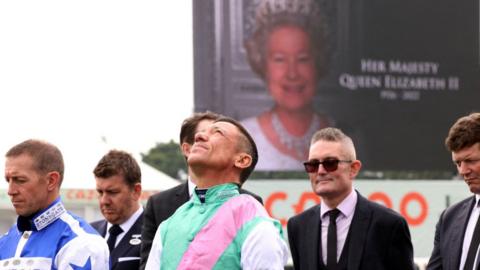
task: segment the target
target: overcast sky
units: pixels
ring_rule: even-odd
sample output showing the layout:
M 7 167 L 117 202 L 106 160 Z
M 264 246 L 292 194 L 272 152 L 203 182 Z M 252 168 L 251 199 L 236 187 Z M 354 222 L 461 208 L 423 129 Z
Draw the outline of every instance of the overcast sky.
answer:
M 192 13 L 190 0 L 172 1 L 63 1 L 0 1 L 0 107 L 1 126 L 0 156 L 14 144 L 28 138 L 38 138 L 48 140 L 60 146 L 61 150 L 80 155 L 90 146 L 101 142 L 104 136 L 109 146 L 136 153 L 145 152 L 157 142 L 165 142 L 171 139 L 177 140 L 181 121 L 193 112 L 193 86 Z

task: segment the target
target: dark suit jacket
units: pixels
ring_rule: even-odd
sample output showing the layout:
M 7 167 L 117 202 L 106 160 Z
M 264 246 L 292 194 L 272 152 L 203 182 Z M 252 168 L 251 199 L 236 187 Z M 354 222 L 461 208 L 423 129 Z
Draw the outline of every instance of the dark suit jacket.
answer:
M 124 236 L 118 244 L 112 251 L 110 255 L 111 263 L 111 270 L 131 270 L 139 268 L 140 258 L 140 243 L 137 239 L 141 240 L 141 232 L 143 220 L 143 214 L 138 217 L 138 218 L 128 232 Z M 91 223 L 91 224 L 103 237 L 106 235 L 107 221 L 105 220 L 102 220 Z
M 349 230 L 348 261 L 347 270 L 407 270 L 414 269 L 413 252 L 409 229 L 405 219 L 395 212 L 374 202 L 369 201 L 357 192 L 358 198 L 353 218 Z M 322 269 L 320 265 L 321 255 L 321 232 L 320 205 L 316 205 L 289 220 L 287 226 L 290 249 L 295 269 L 310 270 Z
M 427 266 L 427 270 L 441 269 L 446 270 L 454 269 L 457 270 L 459 269 L 464 236 L 469 217 L 475 203 L 475 197 L 473 196 L 451 206 L 442 212 L 436 227 L 433 250 Z
M 160 223 L 170 217 L 179 207 L 190 199 L 187 181 L 184 183 L 153 195 L 148 199 L 144 215 L 142 234 L 141 255 L 141 260 L 140 269 L 143 270 L 145 267 L 155 234 Z M 261 197 L 245 190 L 240 189 L 240 193 L 251 195 L 256 198 L 259 202 L 263 203 Z

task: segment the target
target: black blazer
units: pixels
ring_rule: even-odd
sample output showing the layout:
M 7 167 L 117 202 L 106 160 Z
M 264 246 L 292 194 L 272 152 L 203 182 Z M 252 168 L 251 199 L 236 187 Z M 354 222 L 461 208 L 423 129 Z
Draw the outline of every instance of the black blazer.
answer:
M 144 218 L 142 232 L 142 241 L 140 254 L 141 258 L 140 268 L 141 270 L 145 269 L 146 264 L 148 257 L 156 231 L 161 222 L 168 218 L 182 205 L 190 199 L 188 187 L 188 182 L 186 182 L 171 188 L 153 195 L 148 199 L 145 211 L 144 212 Z M 262 198 L 241 188 L 239 193 L 253 195 L 259 202 L 263 203 Z
M 347 270 L 407 270 L 414 269 L 413 252 L 409 229 L 405 219 L 395 212 L 374 202 L 369 201 L 357 192 L 358 198 L 353 218 L 349 230 L 349 240 Z M 291 253 L 295 269 L 304 269 L 315 270 L 320 269 L 321 251 L 320 245 L 321 235 L 320 205 L 317 205 L 289 219 L 287 226 L 288 235 Z
M 112 251 L 110 255 L 111 265 L 111 270 L 131 270 L 139 268 L 140 258 L 140 248 L 141 232 L 143 220 L 143 214 L 138 217 L 138 218 L 128 232 L 124 236 L 118 244 Z M 91 223 L 92 227 L 94 227 L 104 238 L 106 234 L 107 220 L 100 220 Z
M 427 270 L 441 269 L 446 270 L 459 270 L 461 255 L 462 254 L 463 240 L 467 224 L 472 210 L 475 203 L 475 196 L 473 196 L 451 206 L 442 212 L 436 227 L 433 250 L 427 266 Z

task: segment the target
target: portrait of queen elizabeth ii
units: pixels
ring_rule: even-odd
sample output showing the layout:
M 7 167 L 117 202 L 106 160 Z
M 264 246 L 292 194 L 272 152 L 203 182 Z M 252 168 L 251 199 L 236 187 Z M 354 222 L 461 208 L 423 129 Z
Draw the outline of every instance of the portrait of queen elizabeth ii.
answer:
M 333 121 L 327 116 L 320 113 L 321 109 L 315 107 L 314 98 L 318 90 L 318 82 L 326 73 L 327 60 L 326 56 L 325 25 L 319 5 L 316 0 L 264 0 L 258 2 L 252 34 L 244 42 L 247 58 L 251 68 L 262 80 L 273 101 L 273 106 L 258 115 L 240 121 L 248 130 L 256 142 L 259 150 L 259 161 L 255 169 L 264 171 L 287 170 L 302 170 L 302 161 L 307 159 L 309 142 L 314 132 L 322 128 L 333 125 Z

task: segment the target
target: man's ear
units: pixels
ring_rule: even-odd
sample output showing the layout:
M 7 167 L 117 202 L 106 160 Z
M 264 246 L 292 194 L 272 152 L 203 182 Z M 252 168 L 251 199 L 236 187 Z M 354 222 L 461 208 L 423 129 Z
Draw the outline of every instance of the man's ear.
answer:
M 252 161 L 252 157 L 248 154 L 244 153 L 239 153 L 241 154 L 238 154 L 235 160 L 235 164 L 234 162 L 235 167 L 243 169 L 248 167 L 251 165 Z
M 139 200 L 141 196 L 142 192 L 142 188 L 141 183 L 135 183 L 133 187 L 133 192 L 135 200 Z
M 350 169 L 350 173 L 351 179 L 355 178 L 358 174 L 362 166 L 362 165 L 361 161 L 357 160 L 354 160 L 350 165 L 351 171 Z
M 181 148 L 182 154 L 186 157 L 188 157 L 189 153 L 190 153 L 191 145 L 185 142 L 181 143 Z
M 59 189 L 60 185 L 60 173 L 56 171 L 52 171 L 52 172 L 47 173 L 46 177 L 47 183 L 47 187 L 48 191 L 52 191 L 56 189 Z

